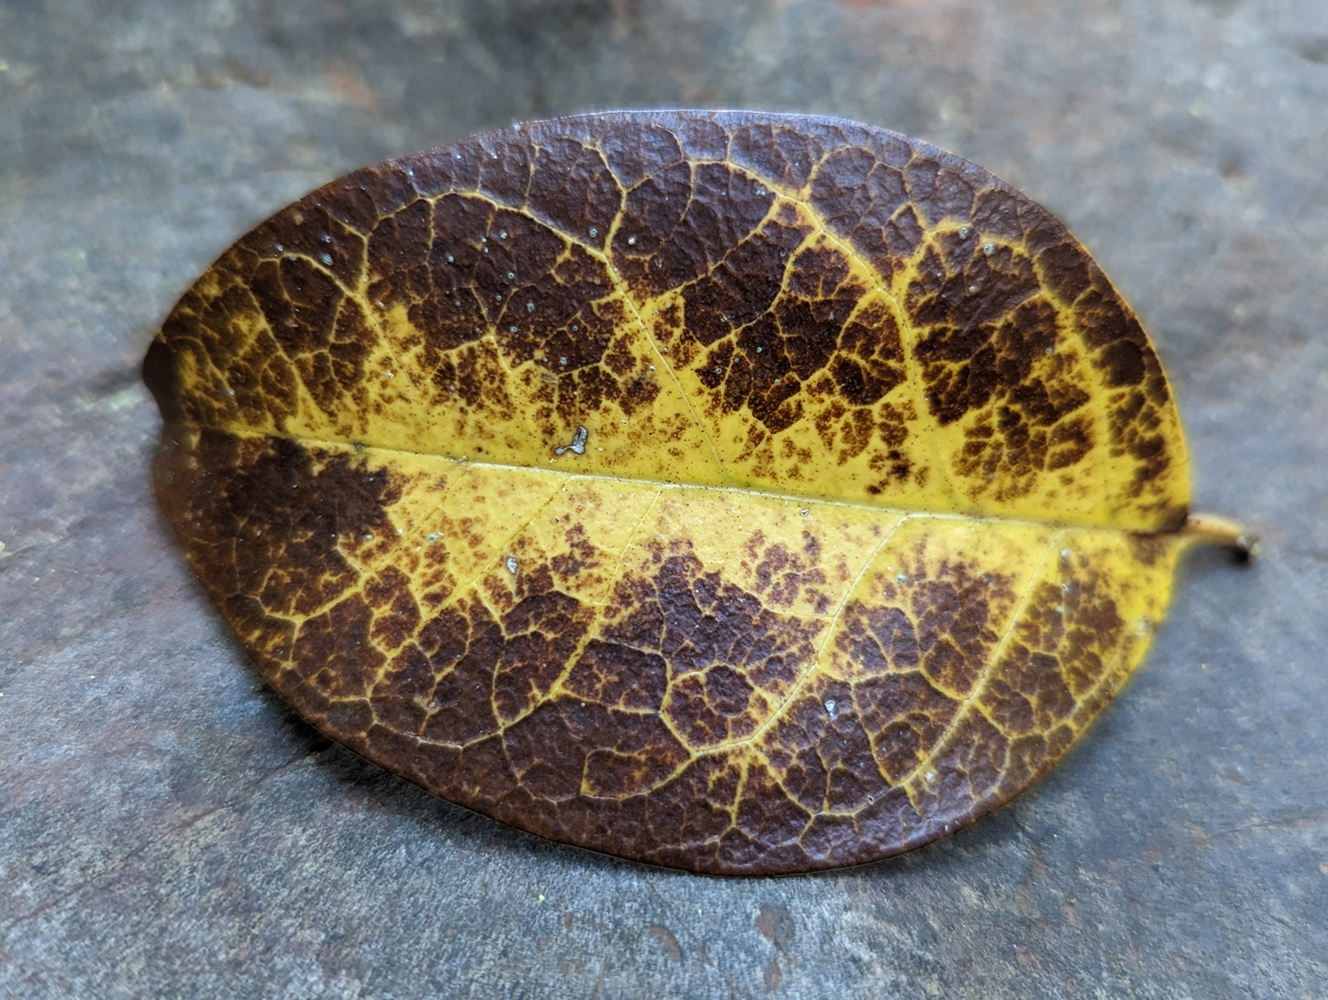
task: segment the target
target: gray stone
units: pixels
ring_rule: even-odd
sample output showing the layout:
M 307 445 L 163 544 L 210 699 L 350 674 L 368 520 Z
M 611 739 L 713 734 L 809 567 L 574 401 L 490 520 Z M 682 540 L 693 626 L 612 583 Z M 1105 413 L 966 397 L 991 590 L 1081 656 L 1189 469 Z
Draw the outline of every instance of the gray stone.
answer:
M 1328 345 L 1328 9 L 1318 0 L 758 0 L 737 4 L 681 0 L 378 2 L 4 0 L 0 4 L 0 849 L 0 994 L 32 996 L 882 997 L 887 996 L 1319 997 L 1328 978 Z M 1190 440 L 1197 508 L 1243 518 L 1263 539 L 1262 558 L 1242 570 L 1214 551 L 1191 557 L 1151 656 L 1124 694 L 1046 780 L 1006 809 L 948 840 L 889 863 L 811 877 L 727 882 L 656 870 L 542 842 L 431 798 L 322 739 L 268 693 L 188 572 L 151 496 L 147 469 L 159 421 L 136 370 L 156 325 L 205 265 L 249 227 L 300 194 L 355 167 L 514 120 L 582 110 L 674 105 L 831 112 L 917 135 L 977 160 L 1049 206 L 1085 241 L 1149 326 L 1177 391 Z

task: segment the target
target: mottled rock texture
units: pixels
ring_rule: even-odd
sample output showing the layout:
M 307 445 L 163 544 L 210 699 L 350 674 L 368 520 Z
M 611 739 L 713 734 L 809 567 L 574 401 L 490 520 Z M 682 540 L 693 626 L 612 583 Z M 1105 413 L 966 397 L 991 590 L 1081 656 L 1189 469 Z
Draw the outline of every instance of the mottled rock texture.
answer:
M 0 4 L 0 760 L 0 990 L 21 995 L 578 995 L 1317 996 L 1328 973 L 1328 791 L 1323 644 L 1328 598 L 1326 328 L 1328 15 L 1318 3 L 1174 0 L 1153 3 L 979 2 L 284 4 L 218 2 L 187 7 L 155 2 Z M 1148 662 L 1088 736 L 1040 786 L 980 825 L 912 855 L 859 870 L 782 881 L 717 881 L 636 866 L 536 840 L 432 799 L 319 738 L 268 692 L 205 598 L 152 501 L 148 469 L 160 424 L 136 368 L 158 325 L 189 283 L 238 236 L 283 205 L 350 169 L 516 120 L 599 108 L 689 105 L 829 113 L 916 135 L 982 163 L 1052 209 L 1089 248 L 1150 329 L 1187 425 L 1195 508 L 1239 515 L 1264 537 L 1263 558 L 1244 571 L 1214 553 L 1192 556 Z

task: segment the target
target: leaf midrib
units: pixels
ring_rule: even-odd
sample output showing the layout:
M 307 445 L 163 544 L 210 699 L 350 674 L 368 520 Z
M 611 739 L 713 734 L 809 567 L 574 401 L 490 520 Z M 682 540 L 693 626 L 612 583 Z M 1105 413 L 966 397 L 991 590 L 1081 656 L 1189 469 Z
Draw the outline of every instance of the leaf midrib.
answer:
M 528 466 L 444 455 L 393 446 L 226 427 L 205 427 L 201 425 L 177 424 L 181 426 L 233 435 L 238 438 L 285 440 L 300 445 L 362 453 L 366 450 L 433 459 L 466 467 L 477 467 L 521 473 L 536 472 L 569 477 L 569 481 L 580 480 L 644 485 L 655 488 L 700 490 L 795 503 L 809 510 L 814 505 L 892 515 L 1041 528 L 1098 531 L 1147 537 L 1170 535 L 1177 532 L 1146 531 L 1122 525 L 1052 518 L 1015 517 L 1003 514 L 959 511 L 950 512 L 886 505 L 811 494 L 787 493 L 746 486 L 660 480 L 639 476 L 626 476 L 592 472 L 579 472 L 542 466 Z

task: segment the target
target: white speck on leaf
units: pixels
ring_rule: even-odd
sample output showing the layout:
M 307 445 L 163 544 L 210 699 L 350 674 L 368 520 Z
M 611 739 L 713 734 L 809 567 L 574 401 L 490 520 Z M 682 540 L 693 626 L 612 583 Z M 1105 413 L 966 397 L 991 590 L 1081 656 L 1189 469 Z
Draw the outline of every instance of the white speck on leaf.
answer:
M 556 455 L 561 455 L 570 450 L 577 455 L 584 454 L 586 443 L 588 436 L 588 430 L 583 426 L 579 426 L 570 445 L 560 446 L 554 449 Z

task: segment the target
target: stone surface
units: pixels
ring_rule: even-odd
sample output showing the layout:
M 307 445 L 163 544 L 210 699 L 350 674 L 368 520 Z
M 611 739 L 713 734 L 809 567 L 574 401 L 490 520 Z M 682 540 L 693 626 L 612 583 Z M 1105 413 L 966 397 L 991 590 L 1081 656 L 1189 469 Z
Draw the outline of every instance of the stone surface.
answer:
M 578 996 L 1320 996 L 1328 974 L 1328 683 L 1322 652 L 1328 609 L 1328 292 L 1328 178 L 1328 10 L 1313 0 L 817 2 L 339 3 L 10 2 L 0 6 L 0 610 L 0 992 L 19 995 Z M 1046 780 L 967 832 L 891 862 L 814 877 L 726 882 L 641 867 L 540 841 L 439 802 L 319 738 L 266 690 L 190 575 L 152 499 L 147 470 L 159 423 L 136 369 L 153 332 L 180 292 L 236 237 L 277 208 L 346 170 L 513 120 L 613 106 L 739 106 L 836 114 L 915 134 L 974 159 L 1024 189 L 1072 227 L 1144 318 L 1175 386 L 1190 443 L 1197 508 L 1241 517 L 1263 537 L 1262 558 L 1243 570 L 1213 551 L 1192 556 L 1151 657 L 1119 700 Z

